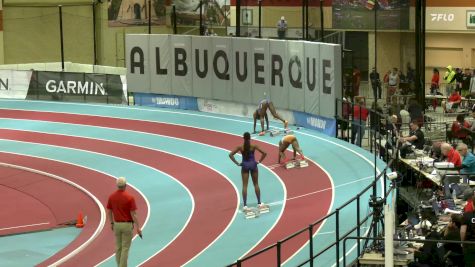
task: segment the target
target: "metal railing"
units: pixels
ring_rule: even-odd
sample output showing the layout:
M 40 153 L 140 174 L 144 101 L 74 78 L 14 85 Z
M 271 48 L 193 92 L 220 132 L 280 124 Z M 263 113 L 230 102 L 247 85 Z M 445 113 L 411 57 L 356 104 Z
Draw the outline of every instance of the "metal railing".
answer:
M 276 258 L 277 266 L 281 266 L 282 262 L 282 245 L 286 242 L 304 233 L 308 233 L 309 253 L 309 259 L 296 266 L 302 266 L 306 264 L 310 264 L 310 266 L 314 266 L 314 260 L 326 252 L 333 248 L 335 249 L 335 254 L 336 266 L 339 266 L 340 258 L 340 243 L 352 233 L 356 231 L 357 236 L 361 234 L 361 226 L 365 224 L 372 215 L 374 213 L 371 213 L 363 219 L 360 218 L 361 200 L 362 196 L 369 190 L 373 188 L 373 192 L 376 191 L 376 186 L 380 179 L 383 179 L 384 201 L 393 189 L 392 187 L 388 192 L 386 181 L 386 172 L 393 161 L 391 161 L 380 174 L 376 176 L 373 182 L 366 187 L 354 197 L 350 199 L 330 213 L 304 228 L 252 254 L 238 260 L 234 263 L 226 266 L 231 267 L 236 266 L 241 267 L 243 263 L 273 249 L 276 249 Z M 314 229 L 326 220 L 335 216 L 335 241 L 331 243 L 319 251 L 314 254 Z M 356 225 L 348 231 L 342 235 L 340 235 L 340 216 L 341 210 L 348 206 L 356 201 L 357 216 L 356 217 Z M 358 256 L 362 250 L 358 242 L 357 247 Z

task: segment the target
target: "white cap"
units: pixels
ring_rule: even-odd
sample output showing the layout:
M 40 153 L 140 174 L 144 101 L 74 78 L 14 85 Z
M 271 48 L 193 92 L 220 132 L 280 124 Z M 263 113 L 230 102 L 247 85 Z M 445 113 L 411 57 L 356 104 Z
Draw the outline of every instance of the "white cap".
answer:
M 125 186 L 127 182 L 126 183 L 126 178 L 124 177 L 120 177 L 116 180 L 118 181 L 116 182 L 118 187 L 123 187 Z
M 283 16 L 281 16 L 281 20 L 285 20 L 285 17 Z

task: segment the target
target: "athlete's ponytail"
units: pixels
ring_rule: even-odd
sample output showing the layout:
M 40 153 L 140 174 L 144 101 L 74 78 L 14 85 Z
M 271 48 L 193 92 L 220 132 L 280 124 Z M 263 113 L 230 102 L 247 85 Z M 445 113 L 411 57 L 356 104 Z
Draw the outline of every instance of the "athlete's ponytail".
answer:
M 248 160 L 250 151 L 250 139 L 251 137 L 249 132 L 245 132 L 243 136 L 244 140 L 242 156 L 243 156 L 244 160 Z

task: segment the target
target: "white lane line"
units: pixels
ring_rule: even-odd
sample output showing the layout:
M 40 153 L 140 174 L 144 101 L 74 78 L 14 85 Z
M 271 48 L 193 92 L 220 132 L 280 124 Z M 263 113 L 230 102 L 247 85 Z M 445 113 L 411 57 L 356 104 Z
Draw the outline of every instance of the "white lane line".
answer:
M 189 113 L 184 112 L 153 109 L 147 109 L 134 107 L 132 108 L 128 106 L 114 106 L 96 105 L 84 103 L 63 103 L 59 102 L 39 101 L 27 101 L 26 102 L 32 102 L 32 103 L 39 102 L 51 104 L 64 105 L 92 106 L 109 107 L 119 109 L 131 109 L 145 111 L 150 112 L 165 113 L 185 115 L 190 116 L 211 118 L 220 120 L 224 120 L 237 122 L 241 123 L 252 124 L 253 122 L 244 120 L 227 118 L 215 116 L 201 114 Z M 220 131 L 185 125 L 158 121 L 147 120 L 143 120 L 131 118 L 117 117 L 86 114 L 69 112 L 49 111 L 29 109 L 26 109 L 27 111 L 46 112 L 51 112 L 67 114 L 79 115 L 94 116 L 108 118 L 126 119 L 131 120 L 144 121 L 167 124 L 184 126 L 192 128 L 200 129 L 224 133 Z M 335 145 L 344 149 L 352 153 L 361 158 L 374 168 L 375 164 L 365 157 L 360 153 L 352 149 L 333 141 L 306 133 L 300 131 L 297 133 Z M 385 186 L 382 178 L 380 181 L 381 189 Z M 6 100 L 8 101 L 21 102 L 25 102 L 24 100 Z M 356 248 L 356 244 L 347 252 L 349 253 Z M 6 108 L 12 110 L 20 110 L 25 111 L 25 109 Z M 381 172 L 380 169 L 376 166 L 378 176 Z M 235 135 L 237 134 L 226 133 L 227 134 Z M 381 192 L 381 196 L 383 196 L 384 192 Z M 342 256 L 339 260 L 342 261 Z M 248 118 L 243 116 L 242 116 L 242 118 Z M 332 267 L 337 265 L 335 263 Z M 274 128 L 281 129 L 279 127 Z
M 50 224 L 50 222 L 43 222 L 45 223 L 40 223 L 32 224 L 17 226 L 12 227 L 0 228 L 0 231 L 15 229 L 24 228 L 30 227 L 43 225 Z
M 99 234 L 102 230 L 104 226 L 106 218 L 105 210 L 103 206 L 99 200 L 89 191 L 83 187 L 65 178 L 46 172 L 39 170 L 17 165 L 6 163 L 0 162 L 0 166 L 2 166 L 24 170 L 46 176 L 56 179 L 71 185 L 77 188 L 85 193 L 94 200 L 100 211 L 100 221 L 98 226 L 91 237 L 74 250 L 69 253 L 55 262 L 48 266 L 56 266 L 61 264 L 68 260 L 88 246 Z M 1 151 L 3 152 L 12 154 L 23 155 L 19 153 L 14 153 L 5 151 Z M 42 157 L 28 156 L 34 158 L 40 158 Z

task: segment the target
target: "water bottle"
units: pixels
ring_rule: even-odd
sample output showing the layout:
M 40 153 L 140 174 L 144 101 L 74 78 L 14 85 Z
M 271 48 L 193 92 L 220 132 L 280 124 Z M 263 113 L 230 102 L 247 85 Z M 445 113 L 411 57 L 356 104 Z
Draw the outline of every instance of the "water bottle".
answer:
M 455 201 L 457 198 L 457 196 L 456 191 L 454 187 L 455 186 L 452 186 L 452 197 Z M 455 184 L 451 184 L 453 185 Z

